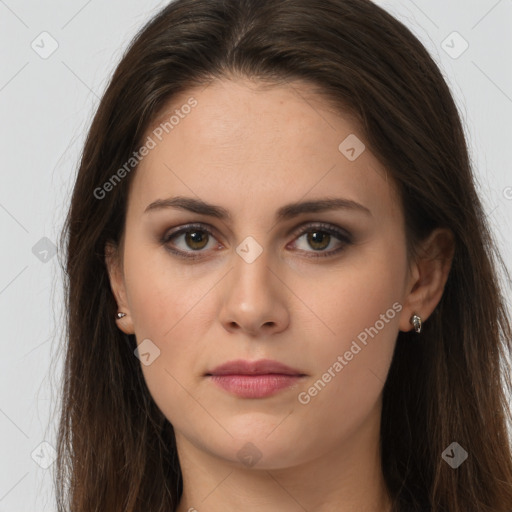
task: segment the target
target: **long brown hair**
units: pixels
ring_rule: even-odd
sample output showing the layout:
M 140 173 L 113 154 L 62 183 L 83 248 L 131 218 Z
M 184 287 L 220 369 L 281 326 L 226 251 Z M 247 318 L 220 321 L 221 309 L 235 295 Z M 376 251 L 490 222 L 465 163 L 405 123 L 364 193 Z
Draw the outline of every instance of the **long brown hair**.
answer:
M 369 0 L 178 0 L 169 4 L 143 27 L 131 43 L 113 75 L 99 105 L 87 137 L 61 241 L 65 250 L 66 348 L 55 478 L 59 511 L 88 512 L 168 512 L 176 508 L 183 487 L 172 426 L 155 405 L 146 387 L 138 359 L 134 356 L 135 338 L 122 333 L 114 322 L 116 307 L 105 264 L 105 242 L 118 242 L 124 227 L 128 188 L 137 167 L 112 186 L 104 197 L 97 192 L 142 145 L 144 134 L 172 96 L 193 86 L 206 85 L 215 78 L 248 77 L 272 84 L 291 83 L 296 80 L 312 84 L 325 99 L 358 122 L 366 144 L 387 169 L 400 193 L 411 257 L 418 243 L 437 226 L 449 228 L 454 234 L 455 254 L 442 299 L 419 335 L 400 332 L 384 392 L 381 433 L 382 469 L 397 512 L 419 511 L 428 503 L 434 512 L 510 512 L 512 508 L 512 451 L 508 428 L 511 416 L 506 397 L 512 383 L 503 365 L 512 352 L 511 323 L 500 286 L 498 270 L 510 279 L 495 245 L 477 192 L 460 117 L 446 82 L 430 55 L 409 29 Z M 454 470 L 442 459 L 442 452 L 455 440 L 469 453 L 466 461 Z

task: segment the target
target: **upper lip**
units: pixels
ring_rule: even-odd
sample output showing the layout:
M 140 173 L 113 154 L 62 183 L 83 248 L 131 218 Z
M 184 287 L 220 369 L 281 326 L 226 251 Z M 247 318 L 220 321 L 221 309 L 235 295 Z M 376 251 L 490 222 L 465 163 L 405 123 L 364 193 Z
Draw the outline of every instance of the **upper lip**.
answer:
M 206 375 L 253 375 L 276 374 L 295 375 L 302 376 L 306 374 L 297 369 L 292 368 L 282 363 L 267 359 L 263 359 L 258 361 L 238 360 L 229 361 L 216 367 L 212 370 L 207 372 Z

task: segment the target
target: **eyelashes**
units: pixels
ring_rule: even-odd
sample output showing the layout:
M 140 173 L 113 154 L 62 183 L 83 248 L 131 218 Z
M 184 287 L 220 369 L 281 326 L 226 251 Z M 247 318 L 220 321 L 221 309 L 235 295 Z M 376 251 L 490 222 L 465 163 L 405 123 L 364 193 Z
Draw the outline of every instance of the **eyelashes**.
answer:
M 353 244 L 353 237 L 349 232 L 332 224 L 320 223 L 311 223 L 306 226 L 302 226 L 293 233 L 294 239 L 294 244 L 296 239 L 300 239 L 305 235 L 311 235 L 306 238 L 303 245 L 312 248 L 312 250 L 302 249 L 298 249 L 299 252 L 306 253 L 308 258 L 320 258 L 333 257 L 342 251 L 349 245 Z M 171 253 L 181 258 L 192 260 L 203 258 L 205 257 L 205 253 L 209 252 L 207 248 L 212 240 L 216 240 L 215 235 L 209 226 L 200 223 L 184 225 L 178 229 L 164 235 L 160 242 Z M 184 235 L 184 243 L 190 250 L 177 249 L 174 241 Z M 333 240 L 337 240 L 340 243 L 337 249 L 326 251 L 324 249 L 330 246 Z M 219 248 L 220 243 L 213 243 L 210 249 L 217 247 Z

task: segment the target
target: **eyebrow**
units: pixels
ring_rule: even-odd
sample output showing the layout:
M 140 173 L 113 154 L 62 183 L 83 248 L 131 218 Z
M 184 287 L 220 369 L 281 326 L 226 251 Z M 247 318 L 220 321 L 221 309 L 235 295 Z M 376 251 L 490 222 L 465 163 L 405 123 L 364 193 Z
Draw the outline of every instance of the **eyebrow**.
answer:
M 315 200 L 291 203 L 278 209 L 276 215 L 276 221 L 282 221 L 291 219 L 301 214 L 310 213 L 316 213 L 331 210 L 349 210 L 361 212 L 372 217 L 371 211 L 366 207 L 361 204 L 349 199 L 341 198 L 328 198 L 330 197 Z M 198 199 L 180 196 L 163 199 L 159 199 L 149 204 L 143 212 L 146 213 L 169 208 L 180 209 L 200 214 L 217 218 L 224 221 L 232 221 L 232 217 L 229 211 L 222 207 L 208 203 Z

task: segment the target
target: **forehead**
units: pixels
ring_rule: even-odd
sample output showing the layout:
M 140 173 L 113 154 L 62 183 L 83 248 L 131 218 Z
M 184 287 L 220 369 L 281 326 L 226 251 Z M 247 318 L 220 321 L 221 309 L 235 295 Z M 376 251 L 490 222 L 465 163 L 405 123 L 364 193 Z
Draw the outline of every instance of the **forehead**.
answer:
M 349 117 L 336 110 L 306 84 L 297 82 L 275 86 L 270 86 L 247 80 L 215 80 L 208 86 L 189 89 L 172 98 L 151 124 L 143 140 L 152 140 L 152 148 L 139 164 L 130 191 L 131 208 L 141 211 L 154 199 L 178 195 L 196 196 L 208 202 L 220 204 L 230 210 L 242 209 L 258 216 L 263 208 L 276 209 L 283 203 L 328 195 L 339 195 L 371 206 L 377 215 L 386 213 L 398 214 L 397 199 L 386 171 L 364 143 L 364 138 L 357 124 Z

